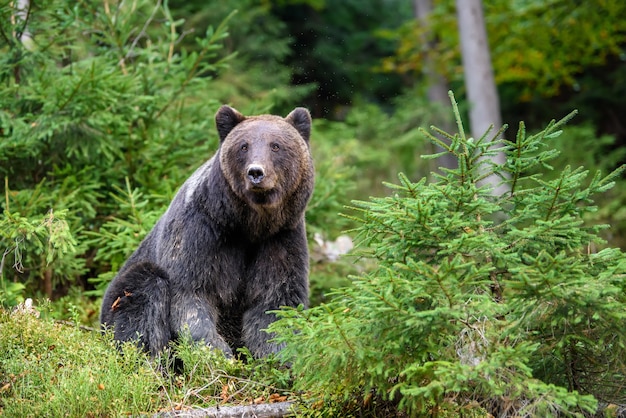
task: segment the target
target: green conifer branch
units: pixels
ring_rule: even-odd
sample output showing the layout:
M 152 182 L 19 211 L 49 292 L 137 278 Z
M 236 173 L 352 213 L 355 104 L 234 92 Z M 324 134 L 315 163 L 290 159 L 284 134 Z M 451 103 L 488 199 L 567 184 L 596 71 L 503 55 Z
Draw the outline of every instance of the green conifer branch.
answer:
M 450 98 L 459 133 L 454 136 L 435 128 L 419 131 L 431 142 L 458 159 L 459 167 L 434 173 L 430 181 L 411 182 L 406 175 L 398 175 L 398 185 L 389 185 L 393 195 L 354 203 L 361 224 L 355 230 L 375 259 L 375 266 L 356 279 L 354 288 L 338 290 L 329 310 L 310 309 L 308 314 L 328 324 L 323 315 L 340 315 L 341 332 L 305 340 L 307 344 L 298 344 L 298 333 L 293 328 L 281 335 L 288 343 L 294 370 L 302 370 L 301 390 L 320 383 L 326 395 L 331 388 L 347 398 L 362 389 L 400 398 L 400 406 L 408 415 L 434 410 L 455 413 L 466 407 L 480 415 L 486 411 L 458 400 L 471 397 L 484 405 L 506 406 L 512 414 L 540 416 L 597 412 L 598 404 L 594 396 L 624 400 L 618 386 L 626 377 L 626 332 L 616 329 L 626 315 L 624 289 L 626 262 L 621 250 L 589 252 L 589 242 L 602 242 L 595 234 L 598 228 L 585 226 L 585 214 L 594 210 L 592 195 L 607 190 L 626 168 L 622 166 L 604 178 L 598 172 L 585 187 L 586 171 L 565 167 L 555 179 L 540 178 L 539 170 L 552 169 L 548 164 L 559 152 L 546 147 L 575 112 L 531 135 L 521 121 L 514 141 L 501 140 L 505 149 L 492 149 L 491 131 L 476 140 L 466 138 L 456 103 Z M 317 363 L 333 364 L 341 353 L 325 354 L 324 346 L 346 340 L 359 351 L 350 356 L 355 372 L 343 382 L 353 382 L 349 388 L 342 388 L 307 367 Z M 499 174 L 511 187 L 510 193 L 494 198 L 477 184 L 488 173 Z M 499 151 L 505 151 L 508 160 L 502 166 L 483 161 Z M 450 146 L 434 135 L 452 140 Z M 610 365 L 600 371 L 601 362 Z

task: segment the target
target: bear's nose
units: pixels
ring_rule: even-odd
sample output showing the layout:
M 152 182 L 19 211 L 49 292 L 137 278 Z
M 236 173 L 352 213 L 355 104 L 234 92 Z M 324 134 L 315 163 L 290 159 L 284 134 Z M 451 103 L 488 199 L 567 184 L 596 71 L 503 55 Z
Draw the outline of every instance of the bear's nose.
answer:
M 265 176 L 265 174 L 262 166 L 258 165 L 250 165 L 248 168 L 247 173 L 248 177 L 252 183 L 257 184 L 261 182 Z

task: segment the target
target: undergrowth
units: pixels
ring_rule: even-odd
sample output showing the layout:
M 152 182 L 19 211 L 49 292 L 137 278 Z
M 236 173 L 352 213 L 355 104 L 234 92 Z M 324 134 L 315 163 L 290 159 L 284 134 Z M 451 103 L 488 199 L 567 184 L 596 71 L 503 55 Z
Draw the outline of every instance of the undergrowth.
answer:
M 28 416 L 58 416 L 81 417 L 143 415 L 169 410 L 182 410 L 219 405 L 236 405 L 285 400 L 290 396 L 288 372 L 271 359 L 257 361 L 244 355 L 245 361 L 225 358 L 223 354 L 193 343 L 189 338 L 182 338 L 157 359 L 151 359 L 130 343 L 117 347 L 110 335 L 102 335 L 98 331 L 53 320 L 48 316 L 47 307 L 43 306 L 41 319 L 36 312 L 9 311 L 0 309 L 0 415 L 9 417 Z

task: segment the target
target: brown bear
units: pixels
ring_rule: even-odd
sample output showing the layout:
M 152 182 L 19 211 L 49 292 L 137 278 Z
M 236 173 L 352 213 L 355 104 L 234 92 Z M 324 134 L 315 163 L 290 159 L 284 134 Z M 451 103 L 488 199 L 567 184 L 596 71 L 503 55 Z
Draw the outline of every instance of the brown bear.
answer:
M 223 350 L 228 356 L 243 345 L 257 358 L 280 350 L 280 346 L 269 341 L 271 336 L 263 331 L 277 318 L 268 311 L 308 304 L 308 252 L 305 231 L 304 211 L 314 188 L 314 170 L 309 144 L 311 117 L 305 108 L 296 108 L 286 118 L 270 115 L 246 117 L 231 107 L 221 106 L 215 117 L 220 145 L 215 155 L 203 165 L 182 185 L 165 213 L 120 270 L 107 289 L 103 300 L 100 320 L 104 327 L 112 327 L 114 338 L 119 341 L 137 340 L 138 344 L 155 355 L 187 327 L 193 339 Z

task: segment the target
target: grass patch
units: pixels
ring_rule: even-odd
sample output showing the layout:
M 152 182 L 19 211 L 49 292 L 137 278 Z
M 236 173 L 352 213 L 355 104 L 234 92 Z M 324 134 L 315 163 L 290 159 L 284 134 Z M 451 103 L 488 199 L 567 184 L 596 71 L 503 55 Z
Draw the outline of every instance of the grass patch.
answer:
M 189 338 L 183 338 L 158 359 L 151 359 L 129 343 L 117 349 L 110 336 L 54 321 L 45 312 L 41 319 L 31 313 L 13 312 L 0 308 L 0 416 L 116 416 L 149 414 L 164 410 L 177 410 L 228 404 L 245 404 L 283 400 L 289 395 L 289 372 L 278 366 L 275 359 L 242 361 L 229 359 L 205 346 L 193 344 Z

